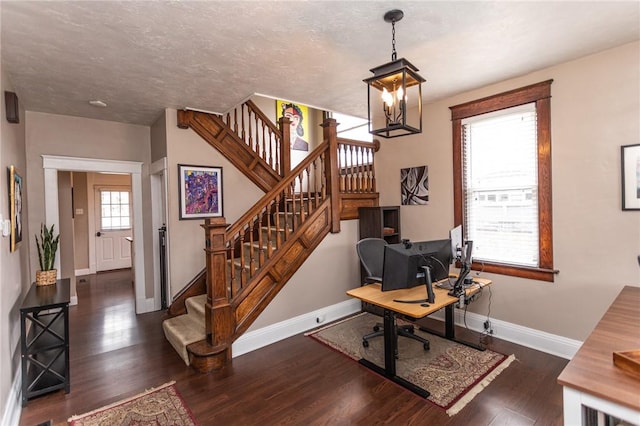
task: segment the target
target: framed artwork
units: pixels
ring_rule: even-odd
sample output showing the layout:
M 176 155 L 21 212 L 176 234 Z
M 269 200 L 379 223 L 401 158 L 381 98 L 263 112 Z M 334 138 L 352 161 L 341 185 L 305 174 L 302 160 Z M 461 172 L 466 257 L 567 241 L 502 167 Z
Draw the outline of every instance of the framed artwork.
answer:
M 223 200 L 222 167 L 216 167 L 185 165 L 178 165 L 180 209 L 179 214 L 180 220 L 187 219 L 197 219 L 223 216 Z
M 427 205 L 429 200 L 428 175 L 428 166 L 424 166 L 405 168 L 401 169 L 401 205 Z
M 640 210 L 640 144 L 621 146 L 622 181 L 622 210 Z
M 11 229 L 10 247 L 10 251 L 13 252 L 17 249 L 22 240 L 22 208 L 23 182 L 22 178 L 18 173 L 12 164 L 8 169 L 9 200 Z
M 276 123 L 281 117 L 285 116 L 291 120 L 290 138 L 291 148 L 292 150 L 309 151 L 309 146 L 308 142 L 309 138 L 309 126 L 308 122 L 309 118 L 308 106 L 302 105 L 280 100 L 276 100 Z

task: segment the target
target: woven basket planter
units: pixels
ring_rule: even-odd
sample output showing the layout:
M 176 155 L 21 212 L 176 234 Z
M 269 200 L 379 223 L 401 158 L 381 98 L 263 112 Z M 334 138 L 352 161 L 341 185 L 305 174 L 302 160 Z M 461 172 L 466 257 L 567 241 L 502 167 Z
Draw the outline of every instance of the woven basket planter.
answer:
M 56 283 L 57 277 L 57 270 L 55 269 L 45 271 L 40 270 L 36 271 L 36 285 L 38 286 L 51 285 Z

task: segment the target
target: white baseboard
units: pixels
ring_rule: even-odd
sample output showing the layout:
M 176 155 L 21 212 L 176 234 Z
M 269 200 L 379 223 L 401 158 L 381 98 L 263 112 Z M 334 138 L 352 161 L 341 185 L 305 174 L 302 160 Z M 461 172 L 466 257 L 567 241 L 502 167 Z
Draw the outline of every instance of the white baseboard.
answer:
M 78 299 L 77 295 L 70 297 L 70 306 L 73 306 L 78 304 Z
M 148 298 L 146 299 L 136 299 L 136 314 L 141 314 L 156 311 L 160 309 L 158 306 L 156 309 L 154 298 Z
M 86 269 L 79 269 L 75 270 L 75 275 L 76 277 L 80 276 L 89 275 L 91 274 L 91 270 L 88 268 L 84 268 Z
M 493 332 L 493 336 L 523 346 L 567 359 L 572 359 L 575 354 L 581 346 L 583 342 L 537 330 L 493 318 L 489 318 Z M 482 315 L 471 312 L 466 312 L 466 326 L 470 329 L 479 332 L 484 332 L 484 323 L 487 319 L 487 315 Z M 464 310 L 456 308 L 454 317 L 456 325 L 463 327 L 465 326 L 464 315 Z M 444 321 L 444 311 L 442 310 L 429 317 Z
M 352 299 L 334 305 L 323 308 L 256 330 L 245 333 L 238 339 L 234 343 L 232 347 L 232 353 L 234 357 L 247 353 L 297 334 L 305 332 L 322 324 L 330 322 L 360 311 L 361 307 L 360 301 L 356 299 Z
M 7 398 L 5 406 L 5 410 L 1 419 L 0 426 L 14 426 L 19 424 L 22 406 L 21 403 L 21 369 L 18 368 Z
M 239 356 L 289 337 L 312 329 L 323 323 L 336 320 L 359 311 L 361 307 L 360 300 L 354 299 L 330 306 L 246 333 L 233 344 L 232 351 L 233 357 Z M 490 317 L 493 334 L 497 338 L 567 359 L 571 359 L 580 347 L 582 342 L 499 320 Z M 479 332 L 484 331 L 484 322 L 488 317 L 467 311 L 466 318 L 466 324 L 469 329 Z M 454 317 L 456 325 L 464 327 L 464 311 L 456 308 Z M 432 318 L 444 321 L 444 311 L 442 310 L 430 316 Z M 319 323 L 317 319 L 323 319 Z

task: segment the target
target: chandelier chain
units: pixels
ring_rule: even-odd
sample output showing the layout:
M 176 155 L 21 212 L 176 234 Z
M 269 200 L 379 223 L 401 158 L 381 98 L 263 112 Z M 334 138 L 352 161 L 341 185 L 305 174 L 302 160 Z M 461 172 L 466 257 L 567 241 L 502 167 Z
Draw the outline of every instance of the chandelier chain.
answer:
M 394 61 L 397 59 L 397 55 L 395 43 L 395 21 L 396 20 L 392 21 L 392 61 Z

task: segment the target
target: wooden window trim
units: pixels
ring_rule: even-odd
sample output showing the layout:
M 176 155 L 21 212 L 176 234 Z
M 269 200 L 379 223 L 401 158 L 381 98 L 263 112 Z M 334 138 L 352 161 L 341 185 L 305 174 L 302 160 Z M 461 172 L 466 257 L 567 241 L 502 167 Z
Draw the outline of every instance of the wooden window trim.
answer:
M 539 240 L 539 254 L 540 264 L 538 268 L 524 267 L 493 262 L 474 263 L 472 269 L 493 273 L 552 282 L 558 271 L 553 268 L 552 194 L 551 157 L 551 114 L 550 109 L 551 87 L 552 79 L 532 85 L 450 107 L 452 117 L 453 135 L 454 210 L 454 220 L 455 226 L 461 225 L 463 221 L 463 192 L 462 183 L 463 179 L 462 156 L 462 120 L 469 117 L 535 102 L 537 119 L 538 182 Z

